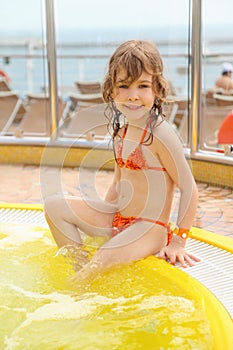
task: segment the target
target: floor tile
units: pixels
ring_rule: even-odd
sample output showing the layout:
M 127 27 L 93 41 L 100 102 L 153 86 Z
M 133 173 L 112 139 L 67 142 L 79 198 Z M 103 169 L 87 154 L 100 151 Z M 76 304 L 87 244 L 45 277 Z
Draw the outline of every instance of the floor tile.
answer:
M 109 185 L 111 184 L 113 172 L 109 171 L 102 171 L 94 172 L 90 170 L 83 170 L 80 172 L 78 168 L 69 168 L 59 169 L 55 167 L 44 167 L 17 165 L 2 165 L 0 167 L 0 176 L 1 180 L 0 193 L 0 202 L 27 203 L 43 203 L 44 199 L 53 193 L 64 192 L 68 194 L 75 195 L 79 194 L 81 187 L 87 196 L 92 194 L 94 189 L 96 196 L 103 198 Z M 199 197 L 199 203 L 194 222 L 194 226 L 198 227 L 233 238 L 233 190 L 229 188 L 222 188 L 219 186 L 214 186 L 203 183 L 198 183 Z M 175 211 L 178 206 L 179 193 L 175 194 L 173 209 Z M 175 220 L 175 213 L 172 213 L 172 220 Z

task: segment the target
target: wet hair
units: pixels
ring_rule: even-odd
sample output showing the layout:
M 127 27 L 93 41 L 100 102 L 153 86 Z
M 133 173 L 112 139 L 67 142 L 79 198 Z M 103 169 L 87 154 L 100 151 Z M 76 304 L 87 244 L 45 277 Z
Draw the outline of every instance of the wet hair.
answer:
M 150 137 L 152 143 L 153 137 L 153 129 L 157 121 L 159 115 L 162 115 L 162 104 L 166 99 L 168 88 L 167 82 L 163 76 L 163 62 L 160 53 L 154 44 L 148 41 L 140 40 L 130 40 L 125 42 L 118 47 L 110 58 L 107 72 L 102 85 L 102 91 L 104 100 L 107 104 L 105 114 L 109 121 L 109 130 L 112 129 L 112 135 L 113 141 L 121 126 L 120 123 L 120 119 L 121 113 L 117 109 L 111 97 L 116 87 L 116 83 L 119 72 L 123 70 L 126 72 L 125 80 L 130 84 L 139 79 L 143 72 L 145 72 L 152 75 L 152 89 L 156 96 L 154 104 L 150 112 L 151 123 L 150 124 L 151 133 Z

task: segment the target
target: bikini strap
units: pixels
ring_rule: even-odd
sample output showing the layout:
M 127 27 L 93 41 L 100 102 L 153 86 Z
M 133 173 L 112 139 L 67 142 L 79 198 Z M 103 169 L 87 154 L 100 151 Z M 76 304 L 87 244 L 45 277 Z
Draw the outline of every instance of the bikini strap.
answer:
M 128 126 L 128 122 L 125 126 L 124 131 L 122 136 L 122 140 L 124 140 L 127 132 Z
M 150 117 L 147 122 L 142 134 L 139 144 L 141 145 L 143 142 L 145 138 L 149 125 L 151 121 L 151 117 Z M 124 140 L 127 132 L 128 126 L 128 122 L 125 126 L 124 131 L 122 136 L 122 140 Z
M 147 122 L 142 134 L 141 139 L 139 144 L 142 145 L 143 142 L 145 138 L 148 128 L 152 118 L 150 117 Z

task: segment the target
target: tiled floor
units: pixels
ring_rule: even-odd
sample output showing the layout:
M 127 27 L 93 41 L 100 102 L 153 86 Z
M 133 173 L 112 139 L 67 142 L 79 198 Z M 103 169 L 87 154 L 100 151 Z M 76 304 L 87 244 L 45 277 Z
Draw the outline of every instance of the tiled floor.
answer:
M 86 194 L 95 189 L 95 194 L 103 197 L 107 188 L 111 181 L 112 177 L 112 172 L 102 171 L 96 173 L 90 170 L 80 171 L 76 168 L 70 168 L 60 169 L 53 167 L 45 167 L 14 165 L 0 165 L 0 177 L 1 181 L 0 192 L 0 202 L 21 203 L 43 203 L 43 198 L 48 195 L 55 192 L 66 192 L 74 195 L 79 193 L 80 186 Z M 195 226 L 233 238 L 233 190 L 228 188 L 214 187 L 207 184 L 199 183 L 199 204 L 194 223 Z

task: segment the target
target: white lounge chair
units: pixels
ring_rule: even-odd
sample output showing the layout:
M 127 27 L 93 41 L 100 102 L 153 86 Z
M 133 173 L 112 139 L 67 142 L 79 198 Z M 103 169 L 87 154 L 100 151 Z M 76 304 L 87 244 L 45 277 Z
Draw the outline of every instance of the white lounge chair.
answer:
M 1 135 L 5 135 L 14 133 L 12 125 L 15 122 L 19 122 L 25 113 L 26 111 L 24 107 L 22 99 L 19 97 L 17 91 L 0 91 L 0 133 Z

